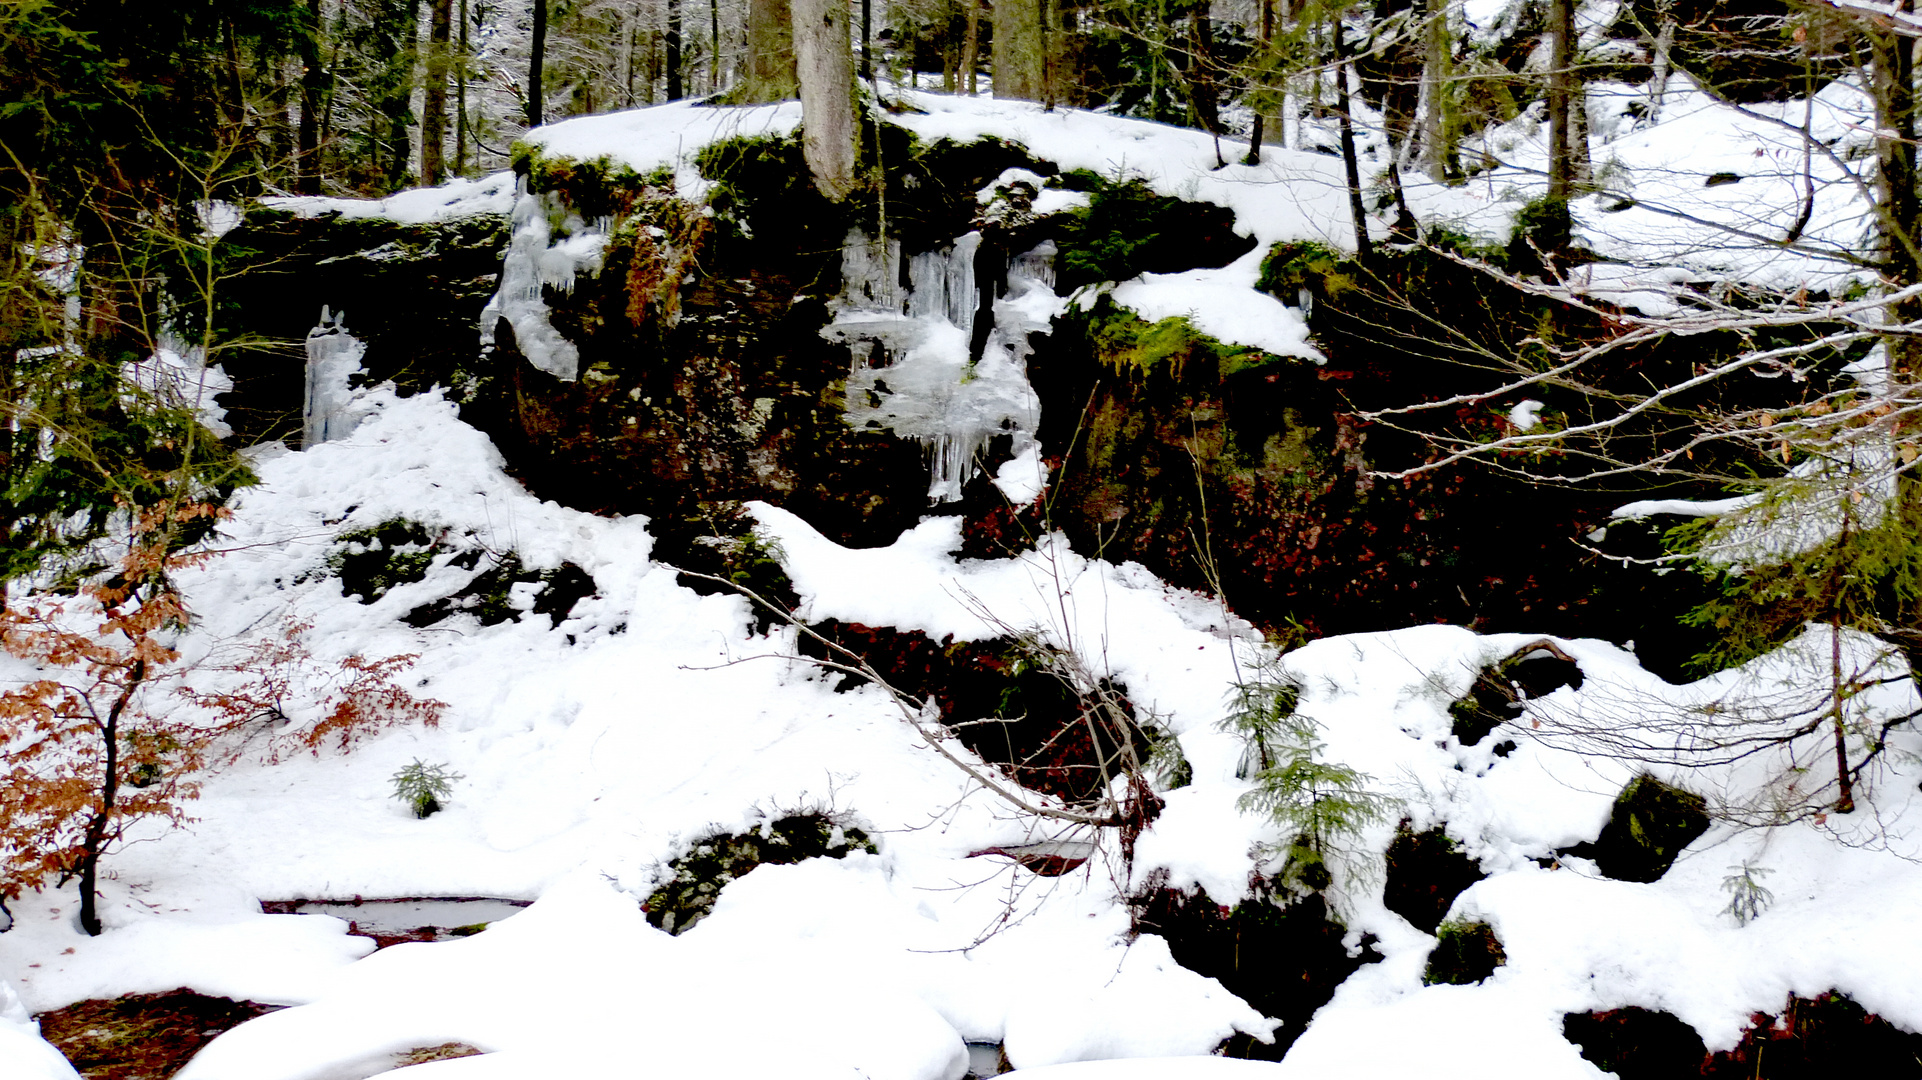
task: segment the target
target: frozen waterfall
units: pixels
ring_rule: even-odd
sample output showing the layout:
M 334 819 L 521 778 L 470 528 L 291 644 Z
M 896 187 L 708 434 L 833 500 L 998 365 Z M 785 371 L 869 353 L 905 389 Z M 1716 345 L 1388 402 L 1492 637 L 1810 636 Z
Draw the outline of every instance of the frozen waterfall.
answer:
M 483 309 L 480 321 L 481 342 L 493 345 L 497 322 L 504 317 L 513 328 L 517 345 L 532 365 L 569 382 L 578 376 L 579 349 L 550 324 L 542 287 L 547 285 L 571 294 L 579 273 L 599 273 L 612 226 L 607 220 L 590 223 L 576 214 L 565 211 L 556 195 L 528 193 L 524 181 L 512 214 L 512 233 L 497 292 Z
M 995 435 L 1010 435 L 1016 455 L 1031 447 L 1039 416 L 1038 400 L 1026 376 L 1029 332 L 1048 332 L 1065 305 L 1053 290 L 1053 245 L 1045 244 L 1011 260 L 1005 295 L 993 298 L 992 327 L 978 359 L 971 358 L 971 338 L 981 299 L 975 269 L 982 234 L 972 231 L 940 249 L 909 257 L 904 271 L 899 241 L 874 241 L 856 229 L 843 248 L 843 288 L 836 317 L 823 334 L 848 344 L 853 358 L 846 393 L 846 419 L 855 428 L 880 428 L 921 442 L 930 468 L 930 502 L 958 501 L 964 484 L 979 471 L 978 457 Z

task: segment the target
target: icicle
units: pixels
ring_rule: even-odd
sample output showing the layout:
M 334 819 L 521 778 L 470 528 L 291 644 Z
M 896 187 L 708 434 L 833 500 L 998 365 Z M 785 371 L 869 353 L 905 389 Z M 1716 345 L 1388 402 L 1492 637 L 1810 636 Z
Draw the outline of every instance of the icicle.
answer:
M 306 337 L 306 381 L 303 411 L 302 449 L 307 449 L 350 434 L 359 419 L 351 411 L 350 377 L 362 373 L 361 361 L 365 353 L 365 345 L 344 329 L 344 315 L 333 315 L 323 306 L 320 322 Z

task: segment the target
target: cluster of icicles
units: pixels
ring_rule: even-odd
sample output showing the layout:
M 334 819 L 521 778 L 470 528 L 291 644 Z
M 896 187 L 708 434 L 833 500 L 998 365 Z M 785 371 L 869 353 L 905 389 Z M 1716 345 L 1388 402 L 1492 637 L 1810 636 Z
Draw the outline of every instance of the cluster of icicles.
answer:
M 1026 374 L 1029 332 L 1048 332 L 1062 304 L 1054 292 L 1053 245 L 1047 244 L 1011 260 L 1001 295 L 983 295 L 975 271 L 982 235 L 972 231 L 942 248 L 910 256 L 904 265 L 898 240 L 873 240 L 857 229 L 848 235 L 842 258 L 843 288 L 836 317 L 823 334 L 849 345 L 852 359 L 845 408 L 850 425 L 883 429 L 921 443 L 930 467 L 930 502 L 956 501 L 977 471 L 990 439 L 1009 435 L 1015 455 L 1031 447 L 1039 416 L 1038 401 Z M 985 321 L 986 336 L 976 355 L 976 321 Z

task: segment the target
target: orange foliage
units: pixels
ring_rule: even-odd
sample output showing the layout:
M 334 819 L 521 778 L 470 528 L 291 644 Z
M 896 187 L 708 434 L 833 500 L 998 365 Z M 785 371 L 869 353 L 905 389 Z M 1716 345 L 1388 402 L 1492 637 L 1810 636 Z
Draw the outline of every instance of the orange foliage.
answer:
M 119 571 L 71 598 L 30 597 L 0 615 L 0 650 L 34 669 L 32 676 L 0 695 L 0 899 L 78 875 L 82 882 L 82 923 L 98 933 L 92 893 L 95 864 L 134 822 L 151 819 L 181 825 L 206 773 L 261 748 L 270 762 L 291 750 L 346 750 L 363 735 L 400 723 L 437 724 L 445 704 L 416 697 L 397 681 L 415 662 L 412 654 L 372 659 L 355 655 L 331 664 L 316 660 L 302 642 L 308 625 L 292 622 L 275 639 L 248 647 L 235 662 L 184 664 L 172 644 L 190 620 L 169 572 L 211 556 L 168 553 L 160 537 L 188 517 L 214 513 L 203 505 L 139 521 Z

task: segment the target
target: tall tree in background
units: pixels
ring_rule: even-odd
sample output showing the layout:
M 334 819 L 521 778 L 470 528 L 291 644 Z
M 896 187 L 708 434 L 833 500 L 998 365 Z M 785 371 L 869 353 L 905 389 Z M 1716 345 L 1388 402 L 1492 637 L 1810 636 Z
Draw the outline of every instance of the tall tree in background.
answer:
M 854 106 L 854 71 L 847 0 L 796 0 L 792 5 L 794 49 L 803 115 L 803 151 L 818 190 L 831 201 L 841 201 L 854 191 L 856 184 L 856 128 Z
M 531 0 L 532 29 L 529 50 L 526 101 L 527 127 L 532 128 L 543 124 L 544 109 L 543 66 L 545 55 L 548 24 L 548 0 Z
M 302 69 L 299 125 L 296 146 L 296 190 L 304 194 L 318 194 L 321 190 L 322 162 L 320 138 L 322 127 L 322 114 L 327 100 L 328 78 L 322 59 L 322 37 L 323 33 L 322 0 L 306 0 L 298 38 Z
M 1043 28 L 1043 13 L 1048 0 L 998 0 L 993 4 L 992 27 L 994 53 L 992 86 L 995 98 L 1042 101 L 1045 89 L 1046 55 Z
M 744 103 L 775 101 L 795 96 L 798 90 L 795 43 L 795 16 L 790 0 L 748 0 L 746 19 L 746 55 L 742 82 L 738 97 Z
M 454 0 L 430 0 L 430 31 L 426 58 L 421 127 L 421 182 L 428 185 L 438 184 L 442 180 L 447 108 L 447 81 L 453 59 L 450 50 Z

